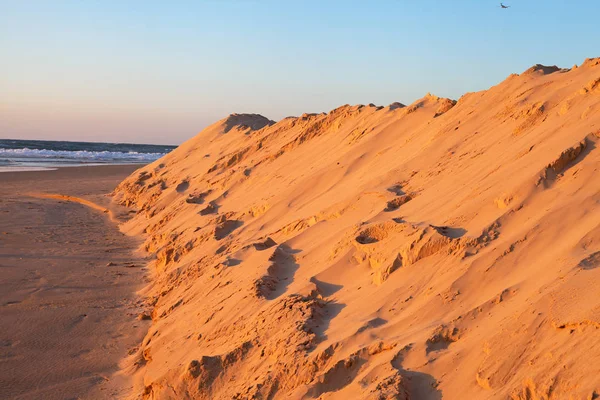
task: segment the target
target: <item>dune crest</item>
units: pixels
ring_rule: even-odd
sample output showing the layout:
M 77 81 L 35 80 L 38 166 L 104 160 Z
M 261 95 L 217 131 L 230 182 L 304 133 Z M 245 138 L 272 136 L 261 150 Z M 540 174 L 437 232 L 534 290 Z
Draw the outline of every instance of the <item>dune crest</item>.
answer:
M 271 399 L 275 398 L 370 399 L 510 398 L 587 399 L 600 396 L 600 256 L 600 91 L 600 62 L 589 58 L 579 67 L 568 70 L 537 65 L 485 91 L 464 95 L 458 102 L 429 95 L 407 106 L 396 102 L 387 107 L 345 105 L 327 113 L 302 115 L 274 122 L 257 115 L 234 114 L 209 127 L 165 157 L 135 172 L 114 191 L 115 200 L 138 211 L 122 228 L 127 232 L 146 235 L 145 249 L 157 255 L 150 294 L 154 305 L 151 327 L 139 350 L 129 361 L 139 381 L 133 396 L 154 399 L 187 398 L 210 399 Z

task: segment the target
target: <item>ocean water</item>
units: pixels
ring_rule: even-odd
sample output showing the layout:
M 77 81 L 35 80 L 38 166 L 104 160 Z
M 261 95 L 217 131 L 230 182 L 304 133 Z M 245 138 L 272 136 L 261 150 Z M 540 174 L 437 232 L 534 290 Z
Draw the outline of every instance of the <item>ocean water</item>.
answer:
M 44 170 L 70 166 L 117 164 L 147 164 L 163 156 L 175 148 L 177 146 L 137 144 L 54 141 L 0 139 L 0 172 L 11 172 L 33 170 Z

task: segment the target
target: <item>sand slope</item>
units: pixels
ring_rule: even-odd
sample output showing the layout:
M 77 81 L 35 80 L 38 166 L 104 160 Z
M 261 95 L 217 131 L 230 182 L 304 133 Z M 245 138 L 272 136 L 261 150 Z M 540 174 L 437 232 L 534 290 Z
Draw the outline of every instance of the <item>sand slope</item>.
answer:
M 116 189 L 116 200 L 140 211 L 124 228 L 131 233 L 146 235 L 145 249 L 158 256 L 154 263 L 153 324 L 131 364 L 140 381 L 134 396 L 156 399 L 183 398 L 216 399 L 278 398 L 369 399 L 591 399 L 600 395 L 600 161 L 600 59 L 589 59 L 580 67 L 566 70 L 538 65 L 485 91 L 467 94 L 457 102 L 429 95 L 406 107 L 398 103 L 388 106 L 342 106 L 326 114 L 306 114 L 274 123 L 258 115 L 233 115 L 211 126 L 167 156 L 133 174 Z

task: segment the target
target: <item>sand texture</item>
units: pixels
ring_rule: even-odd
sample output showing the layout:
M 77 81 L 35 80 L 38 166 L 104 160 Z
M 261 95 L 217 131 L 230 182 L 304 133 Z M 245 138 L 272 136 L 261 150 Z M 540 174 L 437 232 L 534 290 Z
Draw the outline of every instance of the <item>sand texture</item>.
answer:
M 139 245 L 139 240 L 123 235 L 103 210 L 111 199 L 106 196 L 120 180 L 137 168 L 133 166 L 67 168 L 54 171 L 0 173 L 0 399 L 112 399 L 127 391 L 128 382 L 124 374 L 120 374 L 119 362 L 138 345 L 148 327 L 148 322 L 137 320 L 138 314 L 146 309 L 144 301 L 135 292 L 145 286 L 143 267 L 146 262 L 133 252 Z M 61 193 L 62 197 L 53 196 L 48 193 Z
M 144 249 L 157 256 L 151 267 L 152 326 L 131 361 L 137 382 L 132 398 L 158 399 L 592 399 L 600 396 L 600 59 L 591 59 L 570 71 L 538 65 L 485 91 L 463 95 L 457 102 L 429 95 L 408 106 L 342 106 L 326 114 L 307 114 L 274 122 L 257 115 L 233 115 L 212 125 L 168 155 L 132 174 L 115 190 L 115 200 L 138 212 L 123 228 L 127 233 L 145 235 Z

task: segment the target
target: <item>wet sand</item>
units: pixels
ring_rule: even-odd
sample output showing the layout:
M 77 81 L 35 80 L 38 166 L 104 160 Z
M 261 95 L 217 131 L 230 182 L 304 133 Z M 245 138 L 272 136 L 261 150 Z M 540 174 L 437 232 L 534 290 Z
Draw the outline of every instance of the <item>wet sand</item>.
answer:
M 116 224 L 103 209 L 111 200 L 107 195 L 124 178 L 139 166 L 69 167 L 51 171 L 0 173 L 0 398 L 37 399 L 114 398 L 126 393 L 126 380 L 118 379 L 120 383 L 116 386 L 112 375 L 119 370 L 119 363 L 140 341 L 149 323 L 136 318 L 144 309 L 143 299 L 135 293 L 145 286 L 144 260 L 133 252 L 139 245 L 139 238 L 128 237 L 120 233 Z M 60 199 L 32 197 L 31 193 L 50 193 L 77 197 L 100 205 L 96 209 L 76 202 Z

